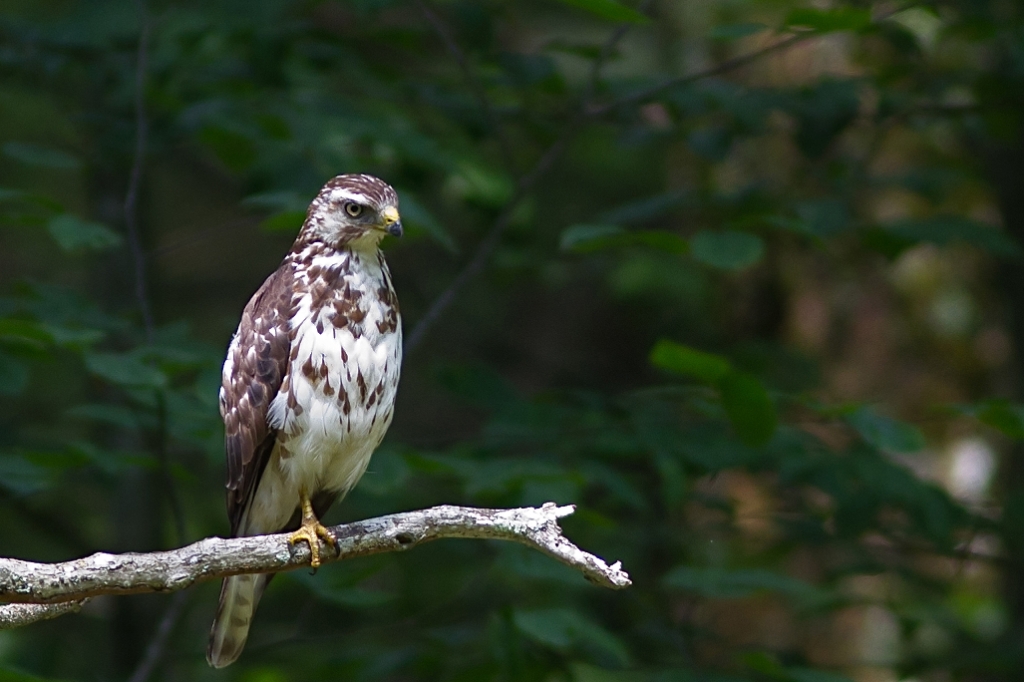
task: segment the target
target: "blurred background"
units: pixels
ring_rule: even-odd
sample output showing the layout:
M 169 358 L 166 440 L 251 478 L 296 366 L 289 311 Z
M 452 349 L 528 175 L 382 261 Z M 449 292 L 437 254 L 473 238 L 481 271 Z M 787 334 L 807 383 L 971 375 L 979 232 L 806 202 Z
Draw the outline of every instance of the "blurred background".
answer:
M 167 549 L 226 532 L 219 367 L 245 302 L 287 252 L 310 200 L 326 179 L 343 172 L 373 172 L 398 187 L 407 238 L 384 242 L 405 317 L 406 354 L 395 422 L 359 487 L 327 517 L 334 523 L 444 503 L 489 506 L 577 503 L 564 529 L 581 546 L 625 565 L 635 584 L 622 592 L 601 590 L 541 554 L 500 542 L 454 541 L 279 576 L 262 602 L 243 659 L 223 672 L 208 669 L 203 654 L 219 587 L 208 583 L 181 594 L 96 599 L 81 613 L 0 634 L 0 680 L 230 680 L 269 682 L 294 680 L 934 682 L 1017 679 L 1024 666 L 1024 250 L 1024 6 L 1011 0 L 864 1 L 860 0 L 350 0 L 4 0 L 0 5 L 0 555 L 48 562 L 95 552 Z

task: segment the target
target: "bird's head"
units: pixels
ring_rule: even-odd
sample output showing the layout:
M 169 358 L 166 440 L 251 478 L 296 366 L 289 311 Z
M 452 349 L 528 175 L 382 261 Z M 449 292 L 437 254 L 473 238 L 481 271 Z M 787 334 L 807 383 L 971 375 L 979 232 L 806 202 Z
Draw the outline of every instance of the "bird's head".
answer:
M 383 181 L 373 176 L 361 174 L 347 174 L 338 176 L 327 182 L 310 205 L 305 222 L 299 236 L 299 241 L 320 241 L 334 247 L 359 248 L 375 248 L 385 234 L 398 237 L 402 236 L 403 230 L 398 209 L 398 197 L 394 189 Z

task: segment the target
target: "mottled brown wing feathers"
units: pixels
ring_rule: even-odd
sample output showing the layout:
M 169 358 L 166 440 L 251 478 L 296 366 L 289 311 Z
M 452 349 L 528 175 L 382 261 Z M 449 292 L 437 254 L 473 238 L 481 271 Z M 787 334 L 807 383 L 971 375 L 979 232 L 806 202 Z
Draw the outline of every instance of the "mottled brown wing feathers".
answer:
M 276 439 L 276 431 L 268 425 L 269 408 L 280 388 L 288 366 L 290 347 L 289 321 L 292 315 L 293 283 L 293 267 L 287 262 L 266 280 L 247 305 L 229 350 L 227 362 L 231 369 L 223 380 L 221 411 L 225 424 L 225 442 L 227 466 L 227 506 L 233 534 L 238 534 L 249 501 L 267 464 Z

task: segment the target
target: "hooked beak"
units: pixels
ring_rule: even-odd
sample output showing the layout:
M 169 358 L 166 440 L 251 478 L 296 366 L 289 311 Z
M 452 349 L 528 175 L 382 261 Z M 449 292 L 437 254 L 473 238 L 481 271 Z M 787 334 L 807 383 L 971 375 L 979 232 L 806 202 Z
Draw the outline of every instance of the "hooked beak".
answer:
M 401 237 L 404 233 L 399 214 L 395 207 L 387 207 L 383 212 L 384 224 L 383 228 L 386 233 L 395 237 Z

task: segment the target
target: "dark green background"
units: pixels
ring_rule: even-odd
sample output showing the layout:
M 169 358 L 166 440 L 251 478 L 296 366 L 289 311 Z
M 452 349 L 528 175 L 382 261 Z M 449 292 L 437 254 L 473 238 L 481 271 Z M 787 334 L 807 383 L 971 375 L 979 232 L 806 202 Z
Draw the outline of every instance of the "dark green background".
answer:
M 166 595 L 95 599 L 82 613 L 0 634 L 0 680 L 134 680 L 162 621 L 172 627 L 149 680 L 767 681 L 1010 680 L 1024 667 L 1024 484 L 1020 357 L 1024 342 L 1024 136 L 1024 8 L 1009 0 L 805 3 L 794 0 L 657 0 L 636 5 L 609 0 L 287 2 L 283 0 L 123 1 L 7 0 L 0 5 L 0 555 L 55 562 L 95 551 L 146 551 L 226 533 L 221 424 L 215 407 L 220 361 L 244 303 L 287 251 L 311 196 L 335 173 L 370 171 L 397 186 L 408 235 L 384 244 L 402 305 L 408 342 L 394 426 L 356 491 L 327 517 L 332 523 L 444 503 L 511 507 L 550 501 L 579 505 L 564 529 L 579 545 L 625 565 L 635 584 L 622 592 L 602 591 L 539 553 L 494 542 L 454 541 L 279 577 L 264 598 L 242 660 L 224 672 L 207 669 L 203 654 L 217 587 L 195 587 L 180 602 Z M 432 318 L 426 312 L 448 290 L 455 298 Z

